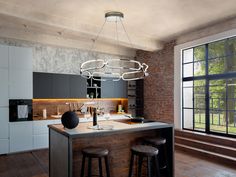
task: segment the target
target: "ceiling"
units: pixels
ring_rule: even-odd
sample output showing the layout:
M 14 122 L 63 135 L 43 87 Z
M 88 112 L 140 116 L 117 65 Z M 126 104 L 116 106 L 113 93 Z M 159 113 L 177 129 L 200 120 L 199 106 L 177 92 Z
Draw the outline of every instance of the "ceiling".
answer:
M 120 11 L 124 13 L 124 18 L 123 22 L 134 46 L 131 47 L 124 32 L 120 26 L 118 26 L 119 36 L 119 45 L 124 48 L 128 47 L 145 50 L 152 51 L 162 49 L 163 43 L 175 38 L 179 35 L 222 20 L 236 16 L 236 9 L 235 0 L 228 0 L 224 1 L 220 0 L 144 0 L 47 0 L 43 1 L 27 0 L 0 0 L 0 27 L 2 34 L 13 33 L 15 29 L 15 37 L 21 30 L 23 35 L 23 33 L 38 34 L 48 36 L 61 37 L 68 40 L 87 42 L 88 47 L 91 43 L 91 39 L 94 39 L 104 22 L 104 14 L 109 11 Z M 103 44 L 116 45 L 115 30 L 115 24 L 106 24 L 99 39 Z

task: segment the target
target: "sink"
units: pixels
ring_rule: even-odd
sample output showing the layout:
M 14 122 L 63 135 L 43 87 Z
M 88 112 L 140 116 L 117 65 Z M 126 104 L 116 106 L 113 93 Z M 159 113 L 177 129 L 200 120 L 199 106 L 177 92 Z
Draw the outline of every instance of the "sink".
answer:
M 142 122 L 133 122 L 132 119 L 122 119 L 120 120 L 113 120 L 115 121 L 127 124 L 138 124 L 149 123 L 154 122 L 156 121 L 144 119 L 143 118 Z
M 58 119 L 62 117 L 62 115 L 51 115 L 52 118 L 58 118 Z

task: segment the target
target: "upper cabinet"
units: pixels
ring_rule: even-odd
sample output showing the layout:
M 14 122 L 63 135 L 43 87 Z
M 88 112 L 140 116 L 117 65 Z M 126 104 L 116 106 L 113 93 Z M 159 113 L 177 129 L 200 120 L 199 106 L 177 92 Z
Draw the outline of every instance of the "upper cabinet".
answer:
M 34 71 L 33 76 L 33 98 L 52 98 L 53 92 L 53 76 L 52 74 L 44 73 L 35 73 Z
M 78 75 L 57 74 L 43 73 L 34 72 L 33 75 L 33 97 L 36 98 L 86 98 L 86 79 L 85 79 Z
M 107 81 L 101 82 L 101 97 L 104 98 L 127 98 L 127 82 L 122 80 L 118 81 Z
M 8 56 L 9 50 L 8 52 L 9 48 L 9 47 L 5 45 L 0 45 L 0 68 L 3 68 L 8 69 Z
M 32 76 L 33 67 L 32 64 L 32 59 L 33 57 L 31 48 L 17 47 L 10 46 L 9 49 L 9 98 L 12 99 L 32 99 L 33 94 L 32 93 L 32 81 L 33 83 Z
M 70 75 L 69 77 L 69 81 L 70 89 L 69 87 L 70 91 L 69 89 L 70 97 L 73 98 L 86 98 L 87 91 L 86 88 L 87 88 L 86 83 L 87 82 L 86 79 L 80 76 L 76 75 Z

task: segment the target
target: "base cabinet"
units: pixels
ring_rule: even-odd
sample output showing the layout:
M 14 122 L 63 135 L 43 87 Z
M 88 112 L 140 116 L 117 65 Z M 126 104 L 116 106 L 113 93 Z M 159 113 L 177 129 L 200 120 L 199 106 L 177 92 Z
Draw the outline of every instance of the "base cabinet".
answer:
M 44 120 L 38 121 L 18 122 L 13 122 L 9 123 L 10 136 L 9 145 L 9 151 L 10 153 L 15 152 L 25 151 L 38 149 L 47 148 L 48 148 L 49 140 L 48 125 L 52 124 L 56 124 L 61 122 L 60 119 L 58 120 Z M 1 143 L 1 138 L 0 141 Z M 4 147 L 6 146 L 5 144 Z
M 14 123 L 9 123 L 10 141 L 10 146 L 9 151 L 12 152 L 18 152 L 23 151 L 32 150 L 33 146 L 33 139 L 32 135 L 33 133 L 32 126 L 32 122 L 12 122 Z
M 53 124 L 56 122 L 53 120 L 45 120 L 43 121 L 34 121 L 33 124 L 33 149 L 37 149 L 48 148 L 49 140 L 48 135 L 49 137 L 48 132 L 48 125 Z
M 40 135 L 33 135 L 33 149 L 37 149 L 48 148 L 49 143 L 48 138 L 49 140 L 48 135 L 49 134 L 44 134 Z
M 5 154 L 9 153 L 9 139 L 0 139 L 0 154 Z

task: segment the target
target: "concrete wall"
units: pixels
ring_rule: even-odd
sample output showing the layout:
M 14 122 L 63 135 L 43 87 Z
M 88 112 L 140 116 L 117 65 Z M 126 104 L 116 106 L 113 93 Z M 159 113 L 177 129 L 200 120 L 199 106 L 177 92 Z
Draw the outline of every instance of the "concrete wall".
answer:
M 6 38 L 0 38 L 0 44 L 3 44 L 13 46 L 31 47 L 33 50 L 33 71 L 38 72 L 56 73 L 71 74 L 79 74 L 80 70 L 80 67 L 81 63 L 90 59 L 103 58 L 108 60 L 112 58 L 117 58 L 121 56 L 95 52 L 91 52 L 87 50 L 83 50 L 74 48 L 69 48 L 56 46 L 32 42 L 25 41 L 21 40 Z M 123 57 L 127 58 L 129 57 L 125 56 Z

